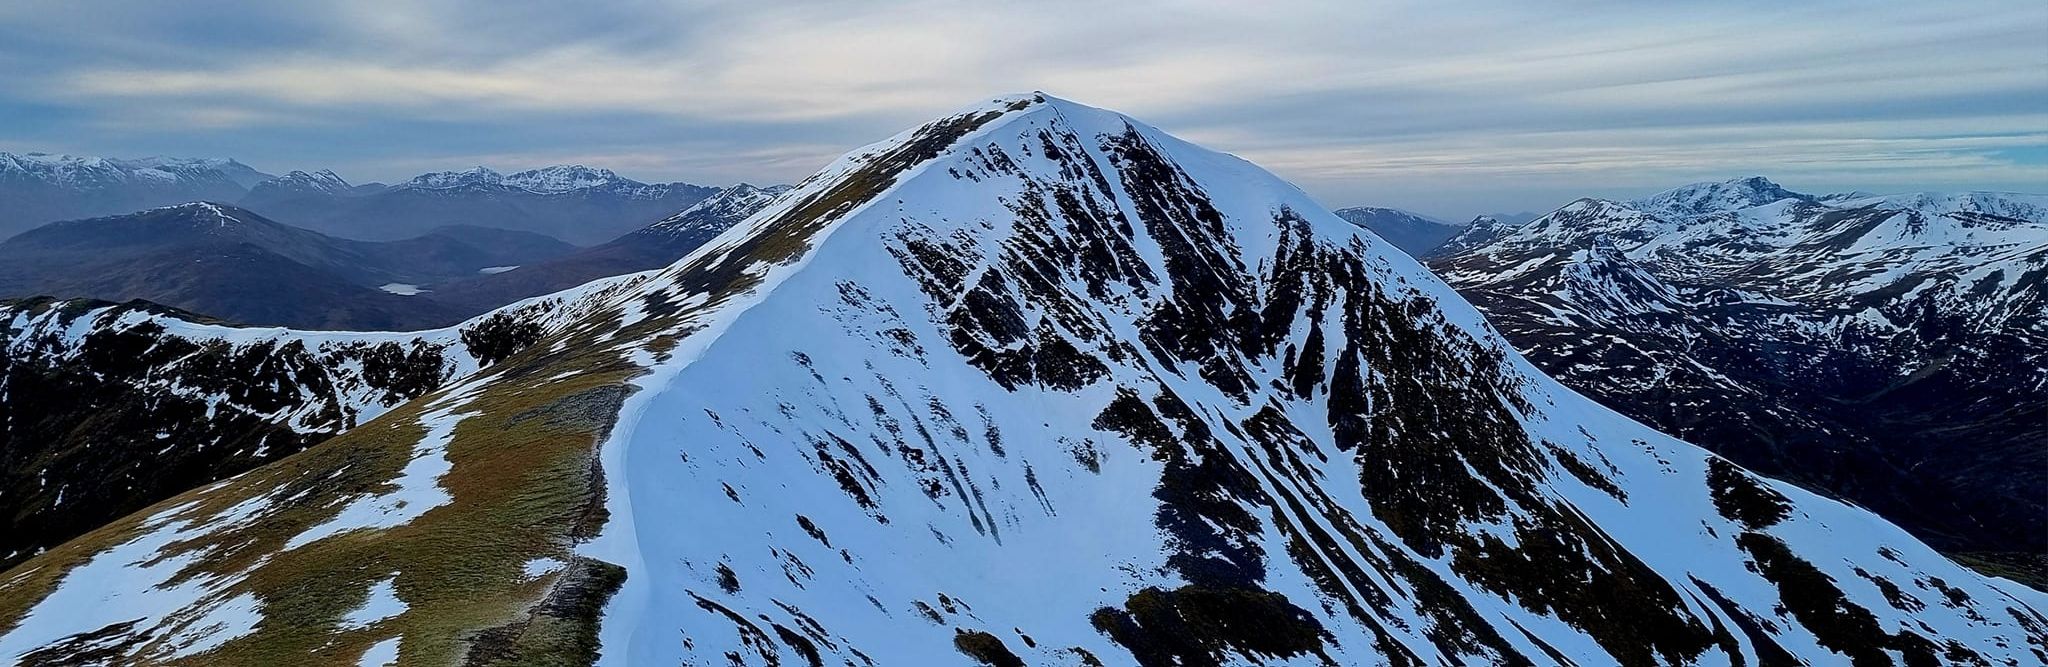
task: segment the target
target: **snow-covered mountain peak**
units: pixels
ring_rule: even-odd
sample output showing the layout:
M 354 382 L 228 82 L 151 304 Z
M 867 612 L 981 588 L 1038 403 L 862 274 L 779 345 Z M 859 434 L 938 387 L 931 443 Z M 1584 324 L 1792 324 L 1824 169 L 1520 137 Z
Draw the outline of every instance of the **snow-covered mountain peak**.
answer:
M 1028 96 L 977 106 L 853 153 L 650 281 L 642 300 L 698 313 L 629 414 L 649 415 L 608 445 L 612 526 L 582 554 L 627 565 L 628 575 L 602 635 L 624 663 L 668 663 L 700 653 L 783 654 L 751 647 L 731 618 L 813 618 L 831 628 L 889 628 L 890 641 L 846 639 L 881 662 L 932 662 L 927 644 L 965 635 L 990 655 L 1134 654 L 1140 664 L 1218 664 L 1249 653 L 1229 631 L 1188 646 L 1159 633 L 1209 600 L 1271 622 L 1258 635 L 1290 645 L 1272 653 L 1350 665 L 1405 652 L 1496 664 L 1551 646 L 1578 663 L 1731 662 L 1778 650 L 1820 657 L 1847 643 L 1783 632 L 1717 641 L 1713 632 L 1771 614 L 1781 628 L 1813 623 L 1773 611 L 1798 583 L 1768 563 L 1798 563 L 1796 581 L 1861 582 L 1853 567 L 1894 582 L 1895 529 L 1845 529 L 1882 522 L 1780 485 L 1765 486 L 1719 460 L 1603 412 L 1528 370 L 1456 295 L 1420 268 L 1254 165 L 1191 145 L 1116 113 Z M 751 528 L 796 513 L 821 547 L 858 546 L 796 583 L 773 561 L 727 555 L 790 549 L 780 530 Z M 1849 583 L 1853 607 L 1886 616 L 1875 645 L 1910 645 L 1921 630 L 1872 589 Z M 941 591 L 963 611 L 927 627 L 891 622 L 913 591 Z M 883 567 L 862 553 L 914 554 L 942 544 L 944 566 Z M 1447 590 L 1496 621 L 1454 620 L 1425 590 Z M 1796 528 L 1736 498 L 1798 498 Z M 1659 591 L 1618 608 L 1583 582 Z M 727 529 L 712 544 L 662 518 L 684 515 Z M 1466 623 L 1464 649 L 1431 643 L 1425 631 Z M 1631 302 L 1674 297 L 1652 281 L 1625 295 Z M 1562 533 L 1573 546 L 1547 555 L 1534 546 Z M 793 453 L 756 456 L 762 442 L 794 442 Z M 2018 588 L 1998 594 L 2033 606 L 2037 597 Z M 1579 625 L 1620 618 L 1634 630 Z M 1611 246 L 1590 249 L 1629 268 Z M 678 628 L 698 644 L 664 641 Z M 1945 576 L 1982 580 L 1944 563 Z M 1541 623 L 1558 637 L 1520 633 Z M 705 569 L 732 575 L 707 585 Z
M 308 192 L 339 195 L 348 192 L 354 187 L 329 169 L 323 169 L 313 172 L 295 170 L 258 184 L 252 191 L 259 189 L 275 189 L 299 192 Z
M 418 189 L 445 189 L 481 185 L 501 185 L 504 181 L 505 177 L 499 173 L 486 167 L 477 166 L 463 171 L 447 171 L 426 173 L 414 177 L 401 186 Z
M 1723 181 L 1695 183 L 1668 190 L 1633 202 L 1638 208 L 1655 214 L 1677 218 L 1751 207 L 1789 199 L 1814 201 L 1812 196 L 1791 191 L 1760 175 Z
M 638 182 L 622 178 L 610 169 L 596 168 L 576 164 L 572 165 L 556 165 L 514 173 L 503 177 L 502 184 L 542 194 L 555 194 L 590 188 L 624 183 L 634 185 L 642 185 Z
M 120 159 L 35 152 L 19 154 L 0 152 L 0 178 L 39 181 L 50 185 L 74 189 L 98 189 L 133 184 L 146 187 L 163 187 L 181 184 L 217 182 L 233 187 L 246 188 L 271 177 L 235 160 L 227 158 L 178 158 L 161 156 L 135 159 Z

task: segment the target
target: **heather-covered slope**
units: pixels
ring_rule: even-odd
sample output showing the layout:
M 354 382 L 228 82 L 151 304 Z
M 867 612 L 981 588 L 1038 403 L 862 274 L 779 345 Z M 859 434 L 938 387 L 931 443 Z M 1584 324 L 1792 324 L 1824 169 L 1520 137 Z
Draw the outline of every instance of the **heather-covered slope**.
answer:
M 1247 162 L 1197 148 L 1116 114 L 1034 94 L 991 101 L 850 154 L 669 269 L 629 278 L 572 322 L 494 366 L 286 460 L 129 516 L 0 576 L 0 654 L 53 663 L 80 657 L 215 664 L 327 663 L 876 665 L 1569 664 L 2042 661 L 2048 623 L 2041 594 L 1969 573 L 1870 514 L 1765 480 L 1596 406 L 1538 374 L 1424 269 Z

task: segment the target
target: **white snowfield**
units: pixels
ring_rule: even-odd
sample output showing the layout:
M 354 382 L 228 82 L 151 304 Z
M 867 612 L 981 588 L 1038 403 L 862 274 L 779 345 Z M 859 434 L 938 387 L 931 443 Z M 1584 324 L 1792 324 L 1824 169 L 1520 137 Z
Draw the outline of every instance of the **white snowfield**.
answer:
M 625 567 L 627 579 L 602 610 L 598 665 L 968 664 L 1125 665 L 1621 664 L 1757 665 L 1784 653 L 1813 665 L 1850 663 L 1849 651 L 1899 663 L 1921 650 L 2011 665 L 2048 663 L 2048 595 L 1961 568 L 1870 513 L 1737 471 L 1729 485 L 1786 503 L 1768 520 L 1718 507 L 1711 456 L 1574 395 L 1516 355 L 1454 291 L 1411 259 L 1249 162 L 1189 144 L 1123 115 L 1041 95 L 1005 96 L 849 154 L 671 268 L 585 288 L 559 316 L 623 312 L 621 326 L 659 316 L 645 304 L 684 304 L 673 346 L 617 338 L 645 368 L 600 452 L 609 520 L 577 553 Z M 263 607 L 232 607 L 231 582 L 169 583 L 177 568 L 151 556 L 179 534 L 265 514 L 261 507 L 204 518 L 166 510 L 147 533 L 75 570 L 0 639 L 1 658 L 133 618 L 165 638 L 226 607 L 215 631 L 187 645 L 154 638 L 127 655 L 140 663 L 246 637 Z M 423 482 L 463 475 L 432 458 L 466 410 L 464 385 L 447 390 L 396 489 L 438 503 Z M 1270 353 L 1227 340 L 1205 355 L 1189 353 L 1218 330 L 1200 309 L 1210 289 L 1232 294 L 1215 319 L 1273 332 Z M 1787 582 L 1815 571 L 1842 599 L 1819 612 L 1787 599 Z M 1411 493 L 1476 508 L 1436 524 L 1400 512 Z M 806 244 L 793 262 L 760 262 L 749 254 L 790 234 Z M 362 617 L 407 612 L 403 591 L 375 590 Z M 1415 399 L 1416 385 L 1500 418 L 1496 423 Z M 359 664 L 404 663 L 409 642 L 377 642 Z M 394 510 L 341 526 L 360 531 L 412 519 Z M 1164 601 L 1196 627 L 1175 629 L 1141 600 Z M 697 280 L 726 267 L 744 289 L 724 293 Z M 559 563 L 531 561 L 522 575 L 555 577 Z M 149 601 L 115 613 L 100 603 L 120 595 Z M 1588 603 L 1584 590 L 1614 585 L 1622 592 Z M 1174 330 L 1169 313 L 1198 326 Z

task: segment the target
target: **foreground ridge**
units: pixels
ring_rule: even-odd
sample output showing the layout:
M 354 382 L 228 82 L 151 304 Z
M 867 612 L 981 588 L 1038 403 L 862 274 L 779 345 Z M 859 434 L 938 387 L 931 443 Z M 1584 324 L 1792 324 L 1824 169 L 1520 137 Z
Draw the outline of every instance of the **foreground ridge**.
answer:
M 1447 287 L 1412 261 L 1246 161 L 1201 149 L 1115 113 L 1035 94 L 998 98 L 849 154 L 668 269 L 634 277 L 501 361 L 284 461 L 136 514 L 0 574 L 0 654 L 34 663 L 94 660 L 207 664 L 328 663 L 897 665 L 976 661 L 986 665 L 1561 664 L 2031 663 L 2048 659 L 2048 619 L 2040 593 L 1968 572 L 1870 514 L 1761 478 L 1590 403 L 1536 372 Z

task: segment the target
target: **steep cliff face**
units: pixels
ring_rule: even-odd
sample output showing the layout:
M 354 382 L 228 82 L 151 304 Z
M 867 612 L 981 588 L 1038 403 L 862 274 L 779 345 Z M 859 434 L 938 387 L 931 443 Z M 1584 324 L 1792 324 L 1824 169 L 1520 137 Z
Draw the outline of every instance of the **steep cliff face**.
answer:
M 82 657 L 217 664 L 328 663 L 869 665 L 1582 664 L 2039 661 L 2048 658 L 2048 599 L 2025 588 L 1971 574 L 1868 513 L 1768 481 L 1588 402 L 1535 371 L 1446 286 L 1412 261 L 1247 162 L 1192 146 L 1130 118 L 1041 95 L 997 98 L 850 154 L 664 271 L 636 277 L 501 361 L 293 457 L 125 518 L 0 575 L 0 654 L 49 664 Z

